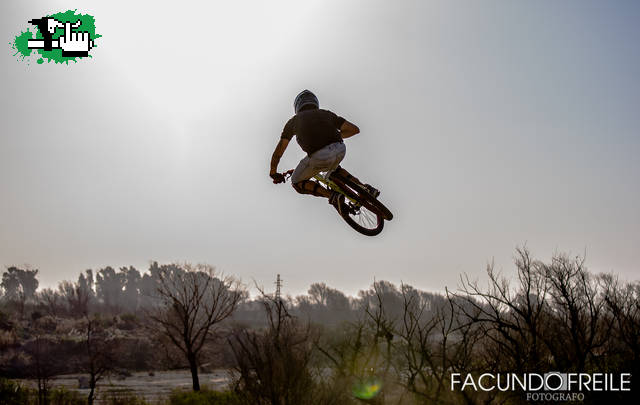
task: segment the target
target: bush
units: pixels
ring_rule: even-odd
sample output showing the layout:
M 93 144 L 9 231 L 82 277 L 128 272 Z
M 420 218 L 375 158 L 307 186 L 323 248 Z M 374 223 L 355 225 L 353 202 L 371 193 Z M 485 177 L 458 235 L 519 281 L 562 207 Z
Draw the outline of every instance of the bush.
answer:
M 36 405 L 38 402 L 38 394 L 37 390 L 31 389 L 23 386 L 18 383 L 6 379 L 0 378 L 0 405 Z M 61 387 L 59 388 L 52 388 L 48 393 L 48 405 L 86 405 L 86 397 L 77 392 Z
M 41 316 L 34 320 L 34 325 L 39 329 L 48 333 L 52 333 L 55 332 L 58 325 L 58 319 L 52 316 L 48 315 L 46 316 Z M 38 312 L 33 312 L 32 316 Z
M 117 324 L 118 329 L 123 330 L 127 330 L 132 331 L 139 327 L 139 323 L 137 318 L 135 314 L 126 313 L 119 316 L 119 321 Z
M 107 405 L 147 405 L 147 402 L 143 399 L 137 396 L 130 391 L 126 390 L 111 390 L 104 393 L 101 398 L 102 402 L 100 403 Z
M 69 390 L 65 388 L 59 387 L 61 388 L 55 388 L 50 390 L 49 395 L 49 405 L 85 405 L 87 401 L 86 397 L 78 392 Z
M 237 331 L 228 339 L 235 356 L 237 377 L 235 382 L 239 394 L 250 404 L 280 404 L 315 405 L 325 403 L 319 399 L 323 394 L 312 373 L 310 365 L 316 338 L 309 325 L 302 322 L 290 315 L 282 301 L 263 295 L 263 304 L 269 325 L 265 331 L 243 330 Z
M 240 405 L 241 401 L 236 394 L 230 391 L 221 392 L 205 389 L 201 389 L 203 390 L 195 392 L 193 391 L 188 391 L 174 390 L 169 398 L 169 405 Z
M 12 331 L 14 328 L 14 323 L 11 319 L 8 313 L 4 312 L 5 311 L 0 310 L 0 330 L 8 331 Z
M 30 391 L 28 388 L 24 387 L 19 384 L 7 379 L 0 378 L 0 405 L 23 405 L 28 403 Z

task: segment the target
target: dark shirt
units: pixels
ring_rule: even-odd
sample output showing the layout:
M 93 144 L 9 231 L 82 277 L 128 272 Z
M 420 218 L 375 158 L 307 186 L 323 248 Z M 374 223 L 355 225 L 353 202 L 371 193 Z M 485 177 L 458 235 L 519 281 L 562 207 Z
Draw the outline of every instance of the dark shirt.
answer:
M 282 133 L 281 138 L 289 140 L 295 135 L 298 143 L 303 150 L 309 155 L 330 144 L 337 142 L 342 142 L 342 138 L 339 129 L 345 121 L 345 119 L 328 110 L 316 109 L 311 109 L 300 112 L 291 118 L 286 124 Z

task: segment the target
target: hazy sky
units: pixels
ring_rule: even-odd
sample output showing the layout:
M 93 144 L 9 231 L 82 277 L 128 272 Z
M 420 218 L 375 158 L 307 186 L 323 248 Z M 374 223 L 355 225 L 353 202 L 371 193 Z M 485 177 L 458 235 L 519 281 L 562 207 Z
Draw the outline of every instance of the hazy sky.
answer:
M 640 3 L 632 1 L 299 1 L 41 1 L 3 0 L 0 4 L 0 38 L 4 38 L 0 101 L 0 266 L 28 264 L 40 270 L 41 285 L 52 286 L 62 279 L 75 279 L 83 269 L 134 265 L 144 271 L 150 260 L 207 262 L 226 272 L 271 287 L 277 272 L 283 276 L 286 293 L 299 294 L 318 280 L 352 294 L 377 279 L 403 281 L 428 291 L 456 287 L 461 272 L 483 279 L 486 263 L 493 260 L 510 275 L 515 246 L 526 244 L 537 258 L 548 260 L 555 251 L 586 255 L 591 271 L 612 271 L 628 279 L 638 279 L 640 236 Z M 292 99 L 305 87 L 317 93 L 322 105 L 357 124 L 362 133 L 348 140 L 344 167 L 382 190 L 381 198 L 397 216 L 377 238 L 361 236 L 344 224 L 324 200 L 299 195 L 288 185 L 273 185 L 268 177 L 270 156 L 286 120 L 293 114 Z M 75 8 L 96 17 L 97 45 L 92 58 L 71 66 L 17 62 L 8 43 L 36 17 Z M 293 142 L 281 162 L 282 170 L 294 167 L 304 154 Z

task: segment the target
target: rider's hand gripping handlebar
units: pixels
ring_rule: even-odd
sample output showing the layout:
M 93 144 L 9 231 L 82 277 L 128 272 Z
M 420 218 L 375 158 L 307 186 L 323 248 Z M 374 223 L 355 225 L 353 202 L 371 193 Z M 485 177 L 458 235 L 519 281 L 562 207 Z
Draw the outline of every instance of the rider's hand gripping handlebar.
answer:
M 279 173 L 273 173 L 275 174 L 270 174 L 270 176 L 272 179 L 274 184 L 277 184 L 285 182 L 285 178 L 283 174 Z
M 287 181 L 291 176 L 294 171 L 295 170 L 291 169 L 283 173 L 274 173 L 269 176 L 273 179 L 273 183 L 276 184 L 283 183 Z
M 286 182 L 287 179 L 289 179 L 294 171 L 295 170 L 291 169 L 283 173 L 274 173 L 269 176 L 273 179 L 273 183 L 276 184 L 282 183 Z
M 289 179 L 292 175 L 294 171 L 294 169 L 291 169 L 283 173 L 282 174 L 285 180 L 285 181 Z

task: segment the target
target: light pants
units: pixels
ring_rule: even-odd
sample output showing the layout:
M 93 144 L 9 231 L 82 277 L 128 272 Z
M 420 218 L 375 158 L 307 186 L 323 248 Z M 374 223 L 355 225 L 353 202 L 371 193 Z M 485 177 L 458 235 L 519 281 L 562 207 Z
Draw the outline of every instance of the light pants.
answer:
M 337 142 L 326 146 L 301 160 L 292 175 L 291 180 L 292 184 L 295 184 L 304 180 L 308 180 L 320 172 L 327 172 L 327 176 L 336 169 L 345 156 L 346 150 L 345 144 L 341 142 Z

